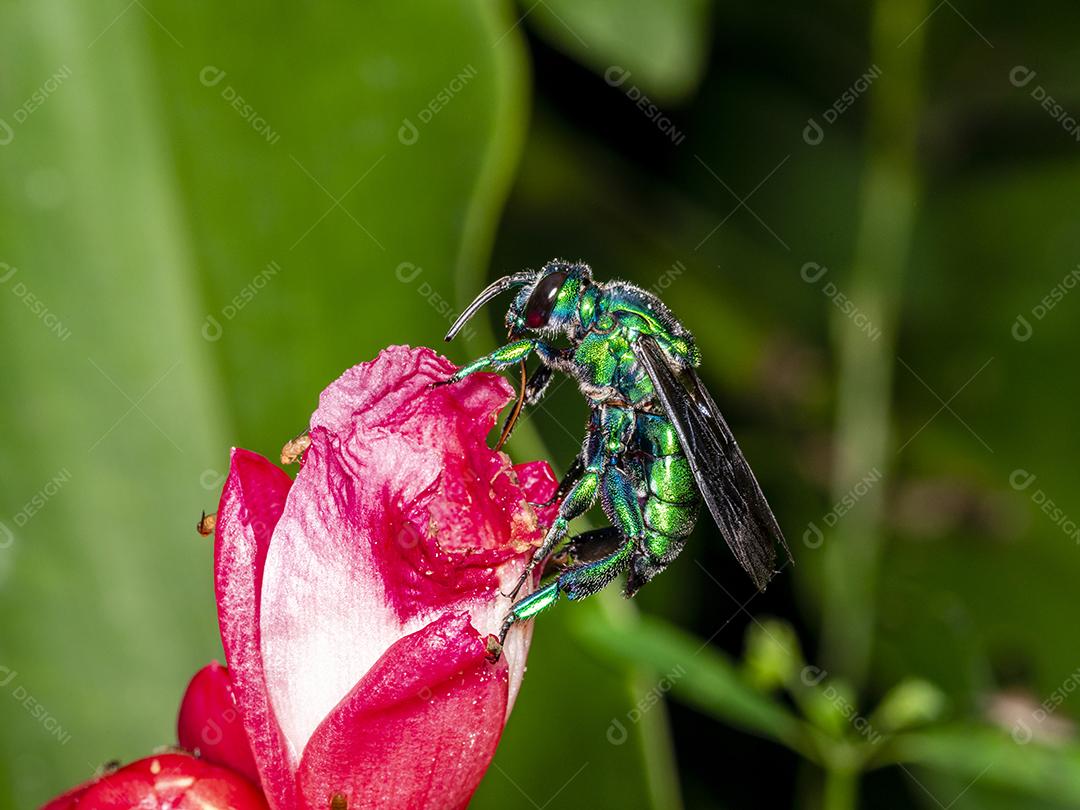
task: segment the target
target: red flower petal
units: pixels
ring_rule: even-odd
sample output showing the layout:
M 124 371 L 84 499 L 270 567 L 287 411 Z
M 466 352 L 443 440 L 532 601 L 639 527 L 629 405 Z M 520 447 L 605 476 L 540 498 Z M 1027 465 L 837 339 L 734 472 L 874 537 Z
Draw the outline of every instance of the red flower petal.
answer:
M 324 392 L 311 422 L 311 443 L 276 530 L 266 559 L 261 606 L 261 635 L 267 690 L 295 763 L 317 727 L 393 644 L 443 616 L 466 611 L 480 634 L 497 633 L 510 602 L 499 593 L 513 586 L 543 530 L 505 456 L 487 447 L 486 436 L 513 389 L 496 375 L 474 375 L 453 386 L 429 387 L 453 374 L 455 367 L 428 349 L 392 348 L 348 371 Z M 505 645 L 511 693 L 515 693 L 523 672 L 529 636 L 516 627 Z
M 295 783 L 282 736 L 267 695 L 260 645 L 260 597 L 264 564 L 272 533 L 281 515 L 292 481 L 285 473 L 262 456 L 236 448 L 232 453 L 230 471 L 222 495 L 216 520 L 215 575 L 220 630 L 235 695 L 268 799 L 275 810 L 292 810 L 295 806 Z
M 344 795 L 350 808 L 403 810 L 407 808 L 464 808 L 481 780 L 501 735 L 506 707 L 508 671 L 504 661 L 494 666 L 487 661 L 485 642 L 470 625 L 466 614 L 444 617 L 395 643 L 315 731 L 304 753 L 299 772 L 300 790 L 308 808 L 326 808 L 334 794 Z
M 204 760 L 231 768 L 254 782 L 259 783 L 259 776 L 245 729 L 233 693 L 227 670 L 215 661 L 200 670 L 192 679 L 182 701 L 178 719 L 178 739 L 181 746 L 195 752 Z
M 44 806 L 41 810 L 266 810 L 267 805 L 259 791 L 245 779 L 230 771 L 185 754 L 163 754 L 140 760 L 118 770 L 95 779 Z

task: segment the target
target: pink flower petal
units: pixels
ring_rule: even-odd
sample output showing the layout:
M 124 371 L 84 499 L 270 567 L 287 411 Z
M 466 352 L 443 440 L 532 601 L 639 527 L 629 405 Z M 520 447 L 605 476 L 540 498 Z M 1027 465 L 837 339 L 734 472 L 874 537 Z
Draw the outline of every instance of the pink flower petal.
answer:
M 445 615 L 466 612 L 480 634 L 497 633 L 510 602 L 499 593 L 512 587 L 543 530 L 504 454 L 491 451 L 485 440 L 497 413 L 510 399 L 511 387 L 497 375 L 473 375 L 455 386 L 429 387 L 453 374 L 456 367 L 430 350 L 391 347 L 373 361 L 350 369 L 324 392 L 311 422 L 311 443 L 270 545 L 263 577 L 261 639 L 267 689 L 295 766 L 314 731 L 390 647 Z M 505 647 L 511 693 L 515 694 L 523 673 L 528 636 L 515 627 Z
M 504 653 L 510 669 L 509 685 L 510 689 L 507 711 L 507 717 L 514 705 L 524 677 L 527 657 L 534 626 L 532 622 L 515 626 L 506 639 Z M 543 504 L 553 496 L 558 486 L 558 481 L 547 461 L 532 461 L 513 466 L 526 500 L 532 504 Z M 503 593 L 509 593 L 515 585 L 528 558 L 528 553 L 515 565 L 511 567 L 500 582 L 500 588 Z M 536 506 L 534 510 L 542 527 L 549 526 L 558 512 L 559 504 L 547 506 Z M 527 584 L 521 596 L 532 590 L 539 582 L 543 573 L 542 566 L 537 566 L 534 570 L 532 581 Z M 509 605 L 509 601 L 500 601 L 497 608 L 504 614 Z
M 268 799 L 275 810 L 293 810 L 295 803 L 295 783 L 282 736 L 267 695 L 259 638 L 259 598 L 263 577 L 263 568 L 272 533 L 281 515 L 292 481 L 285 473 L 262 456 L 236 448 L 232 453 L 230 472 L 223 491 L 216 520 L 215 577 L 220 630 L 235 695 Z
M 197 672 L 185 692 L 178 718 L 178 739 L 181 746 L 194 752 L 207 761 L 225 766 L 243 775 L 257 784 L 259 776 L 226 668 L 215 661 Z
M 531 461 L 515 465 L 513 468 L 525 498 L 532 504 L 544 504 L 554 495 L 559 482 L 547 461 Z M 558 502 L 545 506 L 535 506 L 534 510 L 541 525 L 546 527 L 550 525 L 557 515 L 559 508 Z
M 350 808 L 401 810 L 412 808 L 428 810 L 465 807 L 480 781 L 501 735 L 506 707 L 508 669 L 503 661 L 493 666 L 486 658 L 485 641 L 470 625 L 466 614 L 448 615 L 397 642 L 360 681 L 315 732 L 304 753 L 299 772 L 300 790 L 308 808 L 326 808 L 334 794 L 344 795 Z
M 260 792 L 244 778 L 230 771 L 185 754 L 162 754 L 137 761 L 116 771 L 95 779 L 44 806 L 41 810 L 266 810 L 266 804 Z

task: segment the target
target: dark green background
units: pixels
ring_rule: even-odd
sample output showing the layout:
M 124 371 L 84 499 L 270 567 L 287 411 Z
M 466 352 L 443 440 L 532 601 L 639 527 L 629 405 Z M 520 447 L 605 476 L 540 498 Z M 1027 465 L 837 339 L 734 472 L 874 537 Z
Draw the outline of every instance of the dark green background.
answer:
M 544 0 L 540 2 L 183 4 L 157 1 L 2 0 L 0 10 L 0 373 L 0 808 L 29 808 L 111 758 L 132 759 L 172 740 L 176 706 L 190 673 L 220 653 L 212 596 L 210 545 L 192 532 L 200 510 L 214 507 L 231 444 L 273 455 L 304 424 L 320 390 L 343 369 L 391 343 L 438 346 L 448 318 L 491 277 L 560 256 L 590 261 L 597 275 L 655 287 L 700 340 L 708 380 L 770 497 L 797 560 L 759 597 L 706 523 L 681 558 L 630 605 L 613 593 L 540 619 L 525 688 L 475 806 L 1052 808 L 1080 804 L 1080 749 L 1073 742 L 1080 664 L 1076 406 L 1080 163 L 1077 10 L 1063 1 L 1025 10 L 1000 2 L 710 4 L 704 0 Z M 526 420 L 509 448 L 519 460 L 543 454 L 563 469 L 580 437 L 586 412 L 572 385 L 561 385 Z M 448 350 L 459 362 L 493 347 L 496 306 L 470 339 Z M 881 332 L 872 340 L 832 303 L 839 292 Z M 867 476 L 874 482 L 836 522 L 825 518 Z M 229 101 L 238 95 L 270 132 L 260 134 Z M 1057 304 L 1040 318 L 1031 312 L 1064 281 Z M 1033 742 L 1016 743 L 1015 719 L 1035 728 Z M 1034 327 L 1028 340 L 1012 335 L 1018 314 Z M 811 117 L 823 126 L 820 144 L 803 137 Z M 868 748 L 858 718 L 883 736 Z M 870 72 L 875 79 L 844 102 L 844 93 Z M 1045 700 L 1051 718 L 1038 727 L 1031 715 Z M 807 688 L 804 664 L 828 676 Z M 807 262 L 828 270 L 807 283 Z

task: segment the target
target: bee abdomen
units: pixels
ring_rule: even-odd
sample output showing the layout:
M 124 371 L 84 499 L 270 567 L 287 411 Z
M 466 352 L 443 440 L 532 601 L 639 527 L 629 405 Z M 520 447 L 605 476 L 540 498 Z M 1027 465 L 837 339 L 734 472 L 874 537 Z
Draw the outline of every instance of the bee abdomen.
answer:
M 648 497 L 644 505 L 644 515 L 646 528 L 671 538 L 684 538 L 691 533 L 696 523 L 701 502 L 696 501 L 688 504 L 672 504 L 654 497 Z
M 647 467 L 647 478 L 650 495 L 669 504 L 693 504 L 699 499 L 695 480 L 687 458 L 680 453 L 651 459 Z

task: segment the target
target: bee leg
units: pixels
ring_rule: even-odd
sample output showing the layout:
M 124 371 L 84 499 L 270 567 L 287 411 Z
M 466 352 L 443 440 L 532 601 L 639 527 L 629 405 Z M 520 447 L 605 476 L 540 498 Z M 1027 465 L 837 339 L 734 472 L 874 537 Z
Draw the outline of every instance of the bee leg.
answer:
M 599 592 L 628 567 L 635 550 L 635 541 L 627 538 L 615 552 L 592 562 L 582 563 L 567 570 L 550 583 L 516 602 L 510 609 L 500 632 L 500 645 L 504 642 L 508 631 L 516 622 L 532 618 L 557 602 L 560 594 L 565 593 L 570 600 L 578 600 Z
M 502 638 L 515 622 L 532 617 L 554 604 L 563 592 L 572 600 L 584 598 L 601 590 L 628 567 L 640 544 L 645 532 L 644 519 L 631 476 L 619 466 L 633 422 L 628 420 L 626 412 L 613 409 L 600 417 L 600 430 L 593 431 L 589 443 L 592 454 L 584 476 L 566 498 L 544 544 L 534 556 L 533 564 L 547 556 L 566 532 L 564 516 L 582 514 L 599 496 L 605 513 L 612 524 L 611 530 L 623 541 L 618 548 L 597 560 L 576 565 L 561 574 L 553 581 L 512 605 L 502 628 Z M 592 534 L 590 539 L 597 545 L 603 538 L 610 541 L 610 534 Z M 578 494 L 587 487 L 587 497 Z M 528 575 L 528 570 L 519 584 L 523 584 Z M 575 548 L 583 547 L 584 543 L 578 542 Z M 596 426 L 595 413 L 591 425 Z
M 596 500 L 599 481 L 599 473 L 597 469 L 586 469 L 579 480 L 575 483 L 561 504 L 558 515 L 550 527 L 541 546 L 537 548 L 510 595 L 511 600 L 515 598 L 537 565 L 543 562 L 558 544 L 567 535 L 569 522 L 587 511 Z
M 578 600 L 599 592 L 623 572 L 629 569 L 644 533 L 644 521 L 631 479 L 622 469 L 616 466 L 617 458 L 610 458 L 601 475 L 600 498 L 605 512 L 614 526 L 585 533 L 573 539 L 566 549 L 569 554 L 582 552 L 592 557 L 591 561 L 580 562 L 562 573 L 552 582 L 512 606 L 504 627 L 504 632 L 516 621 L 532 617 L 554 604 L 562 592 L 571 600 Z M 613 539 L 620 544 L 611 551 Z
M 525 390 L 525 404 L 530 406 L 538 404 L 546 392 L 552 379 L 554 369 L 550 366 L 542 363 L 533 373 L 528 380 Z
M 528 358 L 531 353 L 535 351 L 542 355 L 547 356 L 557 352 L 542 341 L 532 338 L 528 338 L 511 342 L 496 349 L 487 355 L 483 356 L 464 366 L 447 379 L 433 383 L 428 387 L 436 387 L 457 382 L 474 373 L 487 370 L 496 371 L 511 367 Z
M 616 527 L 606 527 L 581 533 L 570 539 L 570 541 L 552 557 L 552 563 L 558 566 L 561 571 L 583 562 L 593 562 L 614 552 L 623 541 L 623 537 Z
M 645 535 L 645 526 L 643 513 L 631 478 L 617 463 L 617 459 L 604 468 L 601 480 L 600 495 L 601 505 L 606 515 L 613 525 L 618 527 L 622 536 L 641 542 Z
M 629 566 L 635 547 L 634 539 L 624 539 L 622 544 L 613 552 L 593 562 L 582 563 L 561 574 L 557 581 L 560 591 L 565 593 L 570 600 L 578 600 L 597 593 L 609 584 Z
M 551 380 L 554 370 L 549 366 L 541 364 L 524 382 L 520 401 L 506 416 L 500 434 L 500 446 L 508 439 L 519 417 L 521 408 L 525 406 L 531 406 L 537 404 L 542 398 Z
M 566 534 L 569 521 L 587 511 L 599 495 L 606 515 L 623 537 L 639 539 L 644 533 L 644 521 L 631 478 L 618 465 L 634 427 L 633 412 L 618 408 L 604 409 L 592 411 L 585 449 L 587 460 L 581 479 L 575 484 L 561 504 L 558 515 L 549 530 L 542 545 L 536 552 L 510 596 L 515 598 L 535 567 L 549 555 Z

